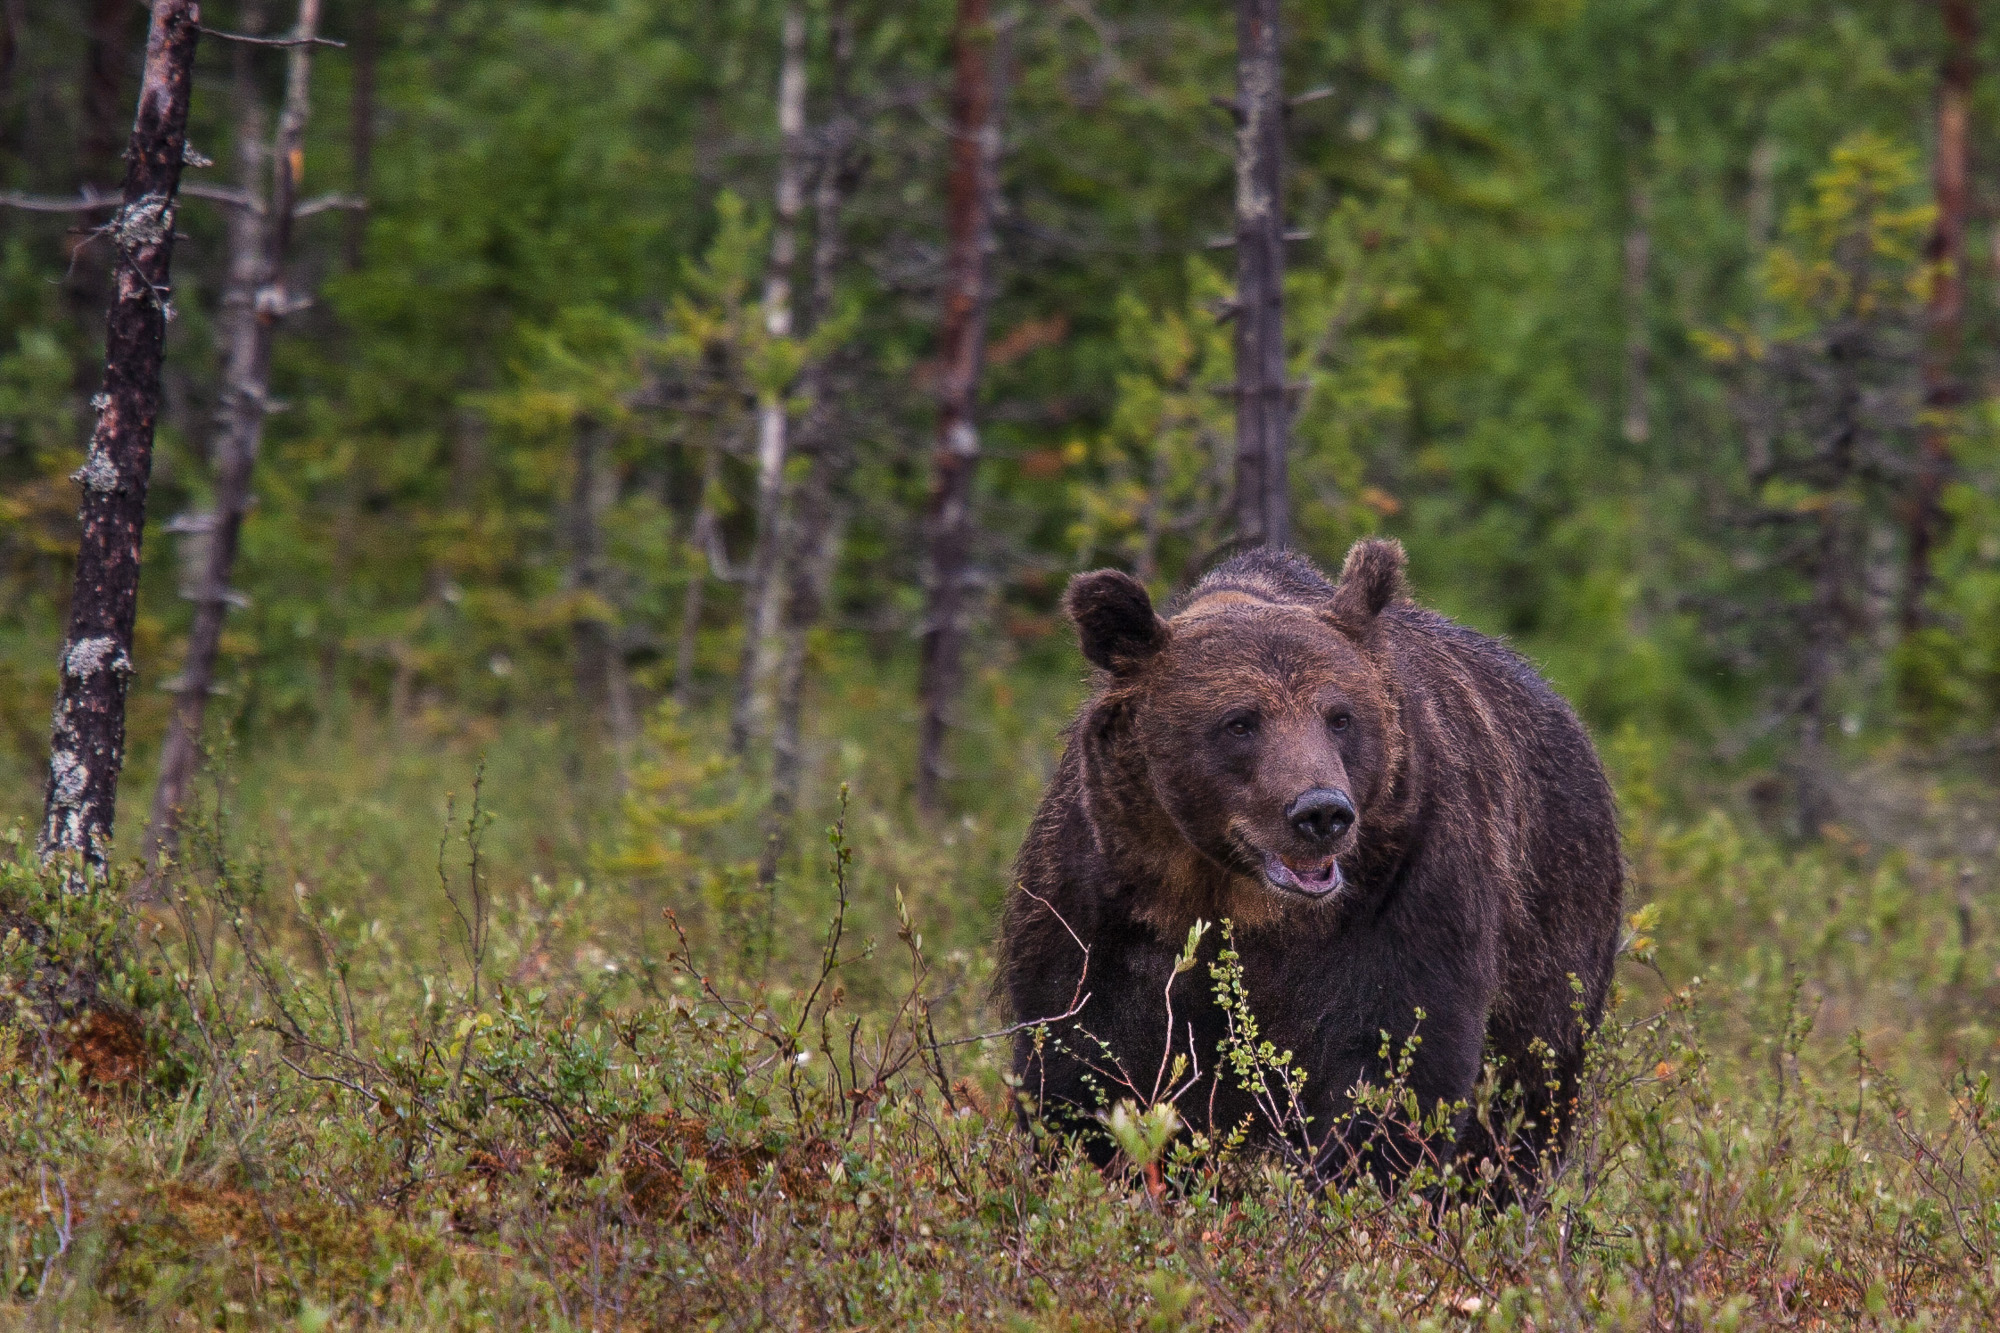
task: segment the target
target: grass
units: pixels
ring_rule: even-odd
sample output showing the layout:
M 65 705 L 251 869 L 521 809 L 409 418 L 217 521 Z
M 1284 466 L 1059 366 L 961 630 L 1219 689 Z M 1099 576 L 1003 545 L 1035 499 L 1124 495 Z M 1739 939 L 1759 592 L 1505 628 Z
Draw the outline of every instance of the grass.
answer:
M 131 907 L 121 888 L 63 899 L 18 837 L 0 875 L 0 1322 L 10 1327 L 279 1328 L 1981 1328 L 2000 1301 L 2000 1110 L 1992 1093 L 2000 922 L 1962 892 L 1959 844 L 1916 835 L 1959 819 L 1949 791 L 1916 790 L 1896 845 L 1858 829 L 1793 849 L 1659 781 L 1656 752 L 1631 736 L 1610 747 L 1627 815 L 1635 917 L 1613 1013 L 1594 1054 L 1580 1139 L 1537 1209 L 1479 1207 L 1466 1180 L 1386 1198 L 1369 1183 L 1316 1193 L 1270 1158 L 1164 1142 L 1131 1107 L 1120 1168 L 1100 1173 L 1061 1142 L 1017 1128 L 1003 1040 L 966 1040 L 1002 1025 L 991 998 L 993 913 L 1072 687 L 1009 698 L 983 683 L 962 818 L 925 833 L 903 806 L 897 690 L 860 676 L 840 683 L 816 776 L 834 838 L 805 840 L 774 897 L 756 890 L 757 780 L 712 755 L 706 718 L 658 717 L 623 800 L 558 727 L 439 716 L 391 726 L 374 719 L 226 759 L 229 774 L 153 904 Z

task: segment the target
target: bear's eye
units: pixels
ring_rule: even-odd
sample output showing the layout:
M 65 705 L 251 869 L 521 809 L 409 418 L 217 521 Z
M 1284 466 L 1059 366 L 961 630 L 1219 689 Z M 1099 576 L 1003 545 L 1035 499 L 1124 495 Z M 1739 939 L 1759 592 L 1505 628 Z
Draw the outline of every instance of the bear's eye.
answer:
M 1259 720 L 1255 714 L 1244 713 L 1232 715 L 1223 722 L 1223 730 L 1232 737 L 1247 737 L 1257 730 Z
M 1351 715 L 1343 711 L 1335 711 L 1328 716 L 1327 723 L 1330 730 L 1337 733 L 1347 730 L 1352 720 Z

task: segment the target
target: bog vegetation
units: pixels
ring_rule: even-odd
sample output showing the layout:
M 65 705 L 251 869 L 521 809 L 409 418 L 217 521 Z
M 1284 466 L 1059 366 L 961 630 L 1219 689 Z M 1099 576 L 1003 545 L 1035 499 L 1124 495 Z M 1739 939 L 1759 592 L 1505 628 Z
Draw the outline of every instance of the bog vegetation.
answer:
M 0 10 L 0 812 L 0 1325 L 29 1327 L 1966 1328 L 2000 1308 L 2000 914 L 1994 911 L 2000 648 L 1995 399 L 1994 38 L 1971 3 L 1590 0 L 1437 6 L 1330 0 L 1281 6 L 1281 80 L 1282 366 L 1291 544 L 1330 564 L 1360 535 L 1399 536 L 1421 599 L 1520 646 L 1580 708 L 1618 785 L 1632 879 L 1615 1002 L 1593 1048 L 1575 1147 L 1536 1199 L 1500 1205 L 1442 1163 L 1390 1196 L 1366 1180 L 1315 1190 L 1279 1157 L 1176 1134 L 1170 1081 L 1110 1116 L 1121 1157 L 1107 1172 L 1018 1116 L 991 981 L 1007 868 L 1083 686 L 1057 603 L 1071 571 L 1114 563 L 1164 595 L 1257 525 L 1239 487 L 1246 229 L 1235 198 L 1238 32 L 1225 12 L 1180 4 L 554 3 L 214 0 L 202 14 L 127 709 L 130 745 L 105 875 L 36 846 L 100 365 L 119 160 L 138 86 L 145 10 L 110 1 Z M 1230 1068 L 1281 1088 L 1285 1058 L 1245 1033 Z M 1193 967 L 1203 985 L 1233 984 L 1218 922 Z

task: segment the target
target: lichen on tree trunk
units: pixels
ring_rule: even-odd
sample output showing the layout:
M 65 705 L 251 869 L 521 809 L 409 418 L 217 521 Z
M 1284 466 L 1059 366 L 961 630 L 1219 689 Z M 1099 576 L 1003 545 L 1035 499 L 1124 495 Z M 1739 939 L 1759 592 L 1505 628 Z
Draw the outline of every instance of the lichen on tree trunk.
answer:
M 143 83 L 129 145 L 122 205 L 104 230 L 115 251 L 114 294 L 108 320 L 104 388 L 92 401 L 98 415 L 85 462 L 75 476 L 82 486 L 80 543 L 52 720 L 51 761 L 40 847 L 44 859 L 74 853 L 95 869 L 105 868 L 114 827 L 116 786 L 124 758 L 126 693 L 133 670 L 131 655 L 144 520 L 171 290 L 169 280 L 200 12 L 193 0 L 157 0 L 151 16 Z

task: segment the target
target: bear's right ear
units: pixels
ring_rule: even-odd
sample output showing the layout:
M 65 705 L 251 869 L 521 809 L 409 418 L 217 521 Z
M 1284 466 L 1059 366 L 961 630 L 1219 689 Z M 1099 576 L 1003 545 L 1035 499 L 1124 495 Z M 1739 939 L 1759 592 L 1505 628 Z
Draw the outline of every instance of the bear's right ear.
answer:
M 1091 663 L 1116 675 L 1136 669 L 1165 646 L 1170 632 L 1166 623 L 1154 611 L 1146 588 L 1131 576 L 1117 570 L 1099 570 L 1075 576 L 1070 583 L 1065 598 L 1065 611 L 1076 625 L 1083 654 Z

